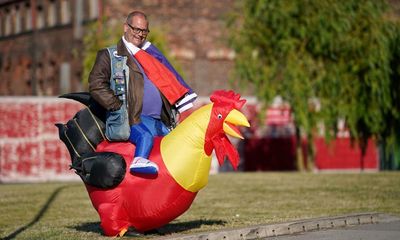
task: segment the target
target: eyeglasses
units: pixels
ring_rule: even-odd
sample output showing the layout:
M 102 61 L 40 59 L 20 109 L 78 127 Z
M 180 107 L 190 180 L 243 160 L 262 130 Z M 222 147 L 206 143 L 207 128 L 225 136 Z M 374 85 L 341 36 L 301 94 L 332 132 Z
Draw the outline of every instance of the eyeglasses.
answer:
M 143 29 L 135 27 L 134 27 L 127 22 L 125 23 L 132 29 L 135 34 L 138 34 L 143 33 L 141 34 L 146 35 L 151 31 L 148 29 Z

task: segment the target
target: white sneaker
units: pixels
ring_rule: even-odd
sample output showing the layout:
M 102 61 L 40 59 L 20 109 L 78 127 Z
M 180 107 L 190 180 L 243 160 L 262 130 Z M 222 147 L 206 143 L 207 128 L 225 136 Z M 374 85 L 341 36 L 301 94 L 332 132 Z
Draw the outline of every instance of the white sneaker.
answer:
M 153 162 L 145 158 L 141 157 L 135 157 L 130 166 L 130 172 L 133 173 L 153 174 L 157 174 L 158 172 L 158 165 Z

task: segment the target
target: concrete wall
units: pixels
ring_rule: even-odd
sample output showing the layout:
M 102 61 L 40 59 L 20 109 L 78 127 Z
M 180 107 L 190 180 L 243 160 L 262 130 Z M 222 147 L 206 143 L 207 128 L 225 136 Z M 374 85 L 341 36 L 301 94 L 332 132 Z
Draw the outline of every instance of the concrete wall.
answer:
M 58 131 L 54 124 L 58 122 L 64 123 L 72 117 L 83 106 L 79 103 L 69 100 L 50 97 L 43 97 L 39 98 L 33 97 L 0 97 L 0 182 L 40 181 L 53 180 L 78 180 L 79 178 L 73 172 L 69 170 L 70 158 L 65 145 L 58 139 Z
M 0 97 L 0 182 L 14 182 L 60 180 L 75 180 L 79 179 L 72 170 L 69 170 L 70 156 L 65 146 L 58 137 L 58 130 L 53 124 L 58 123 L 65 123 L 73 117 L 77 111 L 85 107 L 75 101 L 50 97 Z M 249 98 L 248 102 L 242 110 L 252 124 L 251 128 L 243 129 L 242 133 L 246 139 L 241 141 L 232 140 L 241 154 L 241 163 L 239 169 L 246 171 L 284 171 L 296 169 L 296 143 L 293 126 L 291 122 L 276 125 L 277 120 L 271 125 L 271 121 L 257 122 L 258 107 L 254 98 Z M 359 148 L 351 146 L 349 138 L 344 137 L 333 140 L 331 146 L 327 146 L 323 139 L 319 138 L 315 140 L 316 152 L 316 159 L 315 166 L 318 171 L 356 171 L 362 168 L 368 171 L 379 171 L 377 148 L 371 140 L 365 157 L 362 162 Z M 203 97 L 196 101 L 195 109 L 209 102 L 209 98 Z M 213 165 L 212 173 L 224 171 L 225 167 L 220 168 L 216 165 Z M 189 115 L 190 110 L 181 116 L 181 120 Z M 265 113 L 270 114 L 271 110 Z

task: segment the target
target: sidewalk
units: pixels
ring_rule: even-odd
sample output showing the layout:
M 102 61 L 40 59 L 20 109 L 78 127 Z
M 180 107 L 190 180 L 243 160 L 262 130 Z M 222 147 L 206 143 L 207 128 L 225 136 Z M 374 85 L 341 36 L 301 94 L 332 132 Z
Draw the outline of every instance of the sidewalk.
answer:
M 381 213 L 360 213 L 335 217 L 321 218 L 303 220 L 285 223 L 255 226 L 237 229 L 230 229 L 212 232 L 170 237 L 164 237 L 158 239 L 179 240 L 213 240 L 252 239 L 297 240 L 319 239 L 328 240 L 356 239 L 371 240 L 385 240 L 400 239 L 400 217 L 390 215 Z
M 351 227 L 347 227 L 343 228 L 326 230 L 314 232 L 307 232 L 303 234 L 282 236 L 280 237 L 269 237 L 264 239 L 283 240 L 307 240 L 311 239 L 322 240 L 351 240 L 355 239 L 360 240 L 393 240 L 400 239 L 400 221 L 396 221 L 394 222 L 384 222 L 373 224 L 368 224 Z

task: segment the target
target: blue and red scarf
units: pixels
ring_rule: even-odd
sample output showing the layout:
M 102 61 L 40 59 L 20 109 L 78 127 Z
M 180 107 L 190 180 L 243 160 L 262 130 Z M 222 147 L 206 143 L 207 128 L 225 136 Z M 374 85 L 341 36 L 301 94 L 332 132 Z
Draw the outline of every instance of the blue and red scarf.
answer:
M 193 102 L 197 97 L 196 93 L 193 91 L 169 62 L 165 56 L 153 45 L 147 41 L 141 49 L 131 44 L 124 41 L 128 48 L 135 58 L 141 65 L 147 76 L 166 98 L 172 106 L 174 104 L 181 113 L 193 106 Z

